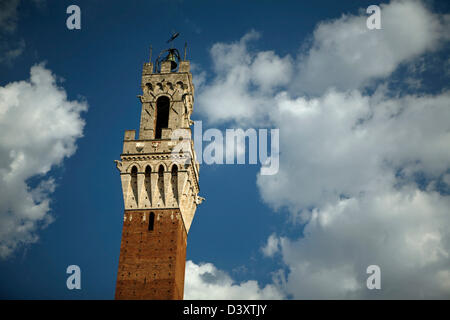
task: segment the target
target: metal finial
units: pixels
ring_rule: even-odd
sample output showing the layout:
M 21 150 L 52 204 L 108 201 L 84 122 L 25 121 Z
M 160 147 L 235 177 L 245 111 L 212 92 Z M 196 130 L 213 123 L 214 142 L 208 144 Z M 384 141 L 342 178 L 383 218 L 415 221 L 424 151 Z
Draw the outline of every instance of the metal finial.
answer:
M 187 42 L 185 42 L 184 51 L 184 57 L 183 61 L 186 61 L 187 45 Z
M 152 60 L 152 45 L 150 45 L 150 57 L 149 62 L 153 61 Z

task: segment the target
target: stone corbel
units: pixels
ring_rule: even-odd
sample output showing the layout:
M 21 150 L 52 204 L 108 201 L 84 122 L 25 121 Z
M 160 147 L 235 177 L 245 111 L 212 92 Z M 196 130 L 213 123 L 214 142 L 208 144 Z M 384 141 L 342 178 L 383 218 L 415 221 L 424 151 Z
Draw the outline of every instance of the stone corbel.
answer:
M 122 162 L 118 160 L 114 160 L 114 163 L 116 164 L 116 168 L 120 171 L 118 172 L 121 172 L 122 166 Z

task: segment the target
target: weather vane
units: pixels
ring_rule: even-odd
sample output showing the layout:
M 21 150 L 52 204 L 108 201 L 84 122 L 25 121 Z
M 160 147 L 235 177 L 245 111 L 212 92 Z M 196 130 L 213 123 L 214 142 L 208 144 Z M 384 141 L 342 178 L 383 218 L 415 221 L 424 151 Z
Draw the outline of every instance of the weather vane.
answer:
M 170 61 L 171 63 L 171 70 L 172 72 L 176 70 L 181 59 L 178 49 L 174 48 L 172 46 L 168 49 L 164 50 L 162 50 L 157 58 L 155 64 L 157 72 L 159 72 L 161 68 L 161 62 L 166 61 Z M 169 40 L 167 40 L 167 43 L 172 43 L 180 34 L 181 33 L 177 32 L 172 31 L 172 34 Z M 184 60 L 186 60 L 186 57 L 187 43 L 185 43 L 184 52 Z
M 169 43 L 171 42 L 176 38 L 181 34 L 178 32 L 172 32 L 172 35 L 171 38 L 166 42 Z

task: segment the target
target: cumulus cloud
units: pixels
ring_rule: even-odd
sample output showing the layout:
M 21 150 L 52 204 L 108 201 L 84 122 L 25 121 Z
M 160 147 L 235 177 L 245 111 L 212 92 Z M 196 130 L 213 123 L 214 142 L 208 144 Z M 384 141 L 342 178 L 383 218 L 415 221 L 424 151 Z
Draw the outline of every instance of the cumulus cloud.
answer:
M 305 236 L 294 240 L 280 238 L 283 260 L 289 268 L 285 290 L 300 299 L 325 298 L 446 298 L 450 296 L 449 260 L 450 244 L 449 233 L 450 221 L 449 217 L 450 197 L 442 195 L 435 191 L 422 191 L 410 186 L 399 189 L 389 189 L 381 190 L 376 193 L 342 200 L 335 204 L 326 206 L 321 209 L 314 209 L 310 219 L 304 230 Z M 373 264 L 381 267 L 382 292 L 374 292 L 366 289 L 366 267 Z
M 196 264 L 189 260 L 186 264 L 185 290 L 184 299 L 191 300 L 206 300 L 211 299 L 216 300 L 239 299 L 247 300 L 276 299 L 282 299 L 284 295 L 273 285 L 269 284 L 262 288 L 253 280 L 237 283 L 226 273 L 218 269 L 211 263 Z
M 294 97 L 303 96 L 321 96 L 334 87 L 338 91 L 362 89 L 376 80 L 385 79 L 395 71 L 400 65 L 408 63 L 414 64 L 414 59 L 426 53 L 438 50 L 449 40 L 450 15 L 443 16 L 432 13 L 419 1 L 396 1 L 382 6 L 382 30 L 369 30 L 366 26 L 367 15 L 363 12 L 359 15 L 344 15 L 338 19 L 319 23 L 312 36 L 311 45 L 306 47 L 294 58 L 289 55 L 282 57 L 272 51 L 254 52 L 248 49 L 250 42 L 258 40 L 261 36 L 257 31 L 251 30 L 238 41 L 231 43 L 215 43 L 210 51 L 213 62 L 214 77 L 207 82 L 202 81 L 201 91 L 196 100 L 198 109 L 211 123 L 234 122 L 241 124 L 260 124 L 274 113 L 273 106 L 275 94 L 286 91 Z
M 340 90 L 352 89 L 367 85 L 371 80 L 389 76 L 401 63 L 409 61 L 427 51 L 432 51 L 440 47 L 443 41 L 448 39 L 449 22 L 447 17 L 434 14 L 427 9 L 421 1 L 394 1 L 389 4 L 381 4 L 381 22 L 382 30 L 369 30 L 366 26 L 367 15 L 344 15 L 338 19 L 319 23 L 314 32 L 312 46 L 298 56 L 300 61 L 297 67 L 298 78 L 293 82 L 293 87 L 298 91 L 309 94 L 320 94 L 330 87 L 334 87 Z
M 0 257 L 5 258 L 11 255 L 20 245 L 37 241 L 38 237 L 37 231 L 52 221 L 52 217 L 50 213 L 51 194 L 55 187 L 54 179 L 48 174 L 52 167 L 61 164 L 64 159 L 71 156 L 76 151 L 76 140 L 82 136 L 84 121 L 81 117 L 81 113 L 87 109 L 87 103 L 83 101 L 69 101 L 64 89 L 58 86 L 55 76 L 41 64 L 32 67 L 30 71 L 31 76 L 29 80 L 10 83 L 0 88 L 0 127 L 2 131 L 0 138 Z M 30 183 L 30 178 L 34 178 L 40 182 L 36 185 Z
M 282 155 L 278 177 L 258 176 L 257 181 L 263 199 L 274 208 L 288 207 L 293 215 L 306 224 L 303 235 L 294 240 L 282 238 L 268 240 L 280 243 L 283 261 L 289 268 L 285 290 L 297 298 L 362 298 L 379 297 L 365 288 L 365 268 L 374 263 L 381 267 L 383 285 L 382 298 L 442 298 L 450 296 L 448 273 L 450 248 L 450 197 L 439 190 L 437 183 L 446 184 L 450 161 L 450 109 L 450 92 L 432 96 L 405 96 L 401 98 L 388 98 L 381 93 L 366 98 L 358 92 L 344 93 L 330 91 L 319 99 L 291 99 L 286 95 L 279 97 L 279 115 L 275 121 L 280 127 Z
M 448 44 L 448 16 L 433 14 L 421 1 L 395 1 L 382 6 L 382 30 L 367 30 L 365 10 L 359 15 L 345 15 L 338 19 L 319 23 L 312 36 L 311 44 L 294 59 L 289 56 L 281 57 L 273 52 L 252 52 L 247 43 L 257 40 L 258 34 L 253 31 L 236 43 L 213 45 L 214 77 L 199 90 L 197 100 L 200 110 L 211 123 L 236 123 L 242 125 L 265 125 L 280 128 L 280 165 L 278 174 L 271 176 L 257 175 L 257 185 L 263 201 L 275 209 L 286 208 L 290 211 L 289 220 L 299 227 L 298 236 L 282 237 L 283 229 L 271 235 L 262 249 L 263 256 L 279 259 L 287 267 L 284 280 L 275 285 L 282 293 L 297 298 L 450 298 L 450 215 L 449 177 L 450 167 L 450 92 L 445 90 L 434 94 L 394 91 L 387 86 L 390 76 L 401 66 L 415 66 L 423 54 L 437 53 Z M 366 288 L 366 267 L 373 264 L 381 266 L 382 291 L 371 291 Z M 292 72 L 278 73 L 272 70 L 297 70 Z
M 218 43 L 211 48 L 211 55 L 213 59 L 215 76 L 213 80 L 200 86 L 201 94 L 197 95 L 198 110 L 203 113 L 211 123 L 216 123 L 230 121 L 241 123 L 246 123 L 256 119 L 263 120 L 267 111 L 271 108 L 270 97 L 274 89 L 284 84 L 290 79 L 286 77 L 291 69 L 291 58 L 288 56 L 281 58 L 270 51 L 253 54 L 247 50 L 249 42 L 257 39 L 261 36 L 254 30 L 245 35 L 238 41 L 230 44 Z M 250 87 L 254 87 L 256 91 L 249 90 Z
M 396 183 L 407 183 L 414 179 L 414 175 L 420 172 L 435 180 L 449 168 L 450 149 L 446 147 L 450 144 L 450 111 L 448 107 L 450 99 L 450 92 L 434 96 L 420 96 L 408 95 L 401 98 L 387 98 L 382 91 L 372 96 L 364 96 L 358 91 L 347 93 L 331 91 L 318 99 L 290 98 L 286 93 L 277 97 L 277 116 L 273 117 L 274 124 L 280 128 L 280 147 L 283 155 L 280 159 L 280 171 L 275 179 L 262 175 L 257 178 L 264 199 L 275 207 L 288 206 L 292 211 L 338 201 L 341 196 L 352 197 Z

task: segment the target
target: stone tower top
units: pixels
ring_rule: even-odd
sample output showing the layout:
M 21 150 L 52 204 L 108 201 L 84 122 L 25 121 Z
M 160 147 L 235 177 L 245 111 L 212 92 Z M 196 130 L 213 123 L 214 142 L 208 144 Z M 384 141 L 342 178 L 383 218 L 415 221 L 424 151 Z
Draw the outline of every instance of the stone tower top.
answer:
M 127 130 L 124 137 L 123 152 L 121 156 L 121 161 L 117 161 L 117 166 L 121 174 L 125 210 L 178 208 L 181 212 L 186 230 L 189 230 L 197 206 L 203 199 L 198 196 L 199 188 L 199 165 L 196 159 L 190 126 L 193 122 L 190 118 L 193 111 L 194 95 L 194 89 L 189 61 L 180 61 L 177 49 L 169 49 L 162 52 L 156 61 L 156 69 L 151 62 L 144 63 L 141 82 L 142 94 L 138 96 L 142 106 L 139 135 L 137 140 L 135 130 Z M 176 134 L 180 135 L 188 147 L 178 152 L 175 147 L 179 141 L 172 138 Z M 166 58 L 160 59 L 163 53 L 167 53 Z
M 142 104 L 142 111 L 139 135 L 139 139 L 170 139 L 174 130 L 179 129 L 183 129 L 190 130 L 191 121 L 190 116 L 193 110 L 194 96 L 194 88 L 190 71 L 190 64 L 188 60 L 181 61 L 178 50 L 173 48 L 162 51 L 156 60 L 154 67 L 152 62 L 144 63 L 143 68 L 141 86 L 143 94 L 138 96 Z

